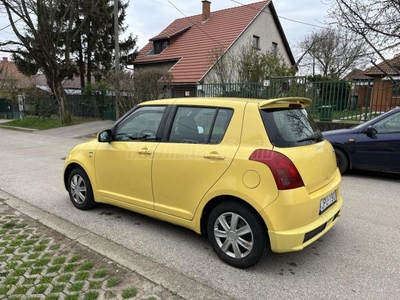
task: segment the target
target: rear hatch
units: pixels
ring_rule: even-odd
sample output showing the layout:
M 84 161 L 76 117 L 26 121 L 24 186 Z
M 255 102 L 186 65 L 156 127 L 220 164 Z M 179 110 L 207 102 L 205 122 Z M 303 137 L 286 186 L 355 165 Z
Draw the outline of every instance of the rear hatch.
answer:
M 296 167 L 301 177 L 308 192 L 311 193 L 321 188 L 329 183 L 334 178 L 334 174 L 337 168 L 336 160 L 333 149 L 329 142 L 325 141 L 321 133 L 316 124 L 308 113 L 306 107 L 311 103 L 311 99 L 292 97 L 290 98 L 274 99 L 261 102 L 259 106 L 264 125 L 271 143 L 274 145 L 274 151 L 281 153 L 290 159 Z

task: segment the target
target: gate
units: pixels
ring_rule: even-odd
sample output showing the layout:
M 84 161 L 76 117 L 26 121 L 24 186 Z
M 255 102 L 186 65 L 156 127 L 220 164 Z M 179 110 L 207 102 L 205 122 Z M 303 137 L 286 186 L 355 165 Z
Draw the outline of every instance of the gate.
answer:
M 0 119 L 5 118 L 7 117 L 8 105 L 8 104 L 7 100 L 3 99 L 0 99 Z

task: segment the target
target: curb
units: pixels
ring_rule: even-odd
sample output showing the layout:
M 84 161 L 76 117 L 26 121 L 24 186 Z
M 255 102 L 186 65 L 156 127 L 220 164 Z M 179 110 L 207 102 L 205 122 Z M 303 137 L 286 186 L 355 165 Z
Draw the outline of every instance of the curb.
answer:
M 46 226 L 62 234 L 88 248 L 110 259 L 155 283 L 160 285 L 181 297 L 187 299 L 196 299 L 213 300 L 215 299 L 224 300 L 233 299 L 226 295 L 177 271 L 171 269 L 152 260 L 147 257 L 132 250 L 126 248 L 107 239 L 97 235 L 72 223 L 49 213 L 22 200 L 13 196 L 0 189 L 0 198 L 5 199 L 5 203 L 14 209 L 24 214 Z
M 38 129 L 34 129 L 21 127 L 12 126 L 0 125 L 0 128 L 6 129 L 19 131 L 32 132 L 32 133 L 35 132 L 39 131 Z

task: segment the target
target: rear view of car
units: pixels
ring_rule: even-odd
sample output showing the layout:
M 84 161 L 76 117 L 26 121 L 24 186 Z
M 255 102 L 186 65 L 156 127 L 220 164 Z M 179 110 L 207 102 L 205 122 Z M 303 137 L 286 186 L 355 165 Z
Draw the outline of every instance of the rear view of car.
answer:
M 266 100 L 223 98 L 188 98 L 161 100 L 144 102 L 126 115 L 109 130 L 99 133 L 97 141 L 91 141 L 78 146 L 69 153 L 65 164 L 64 181 L 73 204 L 80 209 L 89 209 L 99 202 L 112 204 L 191 229 L 200 234 L 206 234 L 215 252 L 224 262 L 239 268 L 249 268 L 261 259 L 267 246 L 275 252 L 299 251 L 322 236 L 338 221 L 343 201 L 340 192 L 341 175 L 337 168 L 335 155 L 331 144 L 325 140 L 306 110 L 311 100 L 297 97 Z
M 223 210 L 219 217 L 228 223 L 224 226 L 213 226 L 214 232 L 208 230 L 214 249 L 224 261 L 237 267 L 246 267 L 255 263 L 262 255 L 264 242 L 269 243 L 273 252 L 284 252 L 299 251 L 323 235 L 337 222 L 342 204 L 340 192 L 341 175 L 336 165 L 335 155 L 332 146 L 326 141 L 305 109 L 311 100 L 302 98 L 271 99 L 258 103 L 247 104 L 243 125 L 242 142 L 232 165 L 221 181 L 236 175 L 230 173 L 239 171 L 238 176 L 242 177 L 242 183 L 237 186 L 238 190 L 246 194 L 245 198 L 256 209 L 267 229 L 268 233 L 263 239 L 263 227 L 257 228 L 257 223 L 251 227 L 245 207 L 233 210 L 235 215 L 228 219 L 222 217 L 230 210 Z M 236 219 L 247 220 L 247 224 L 232 232 L 232 226 L 236 226 Z M 231 233 L 246 231 L 242 227 L 251 228 L 251 235 L 240 236 Z M 246 245 L 252 245 L 251 254 Z

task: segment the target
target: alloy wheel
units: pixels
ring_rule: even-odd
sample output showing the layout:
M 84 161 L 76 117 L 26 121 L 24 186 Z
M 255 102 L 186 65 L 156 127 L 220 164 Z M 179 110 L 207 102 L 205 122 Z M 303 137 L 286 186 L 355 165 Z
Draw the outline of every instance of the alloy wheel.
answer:
M 253 248 L 254 242 L 254 238 L 252 230 L 250 226 L 246 220 L 238 214 L 232 212 L 228 212 L 219 216 L 216 220 L 214 226 L 214 236 L 217 243 L 220 248 L 224 253 L 230 257 L 238 259 L 243 258 L 249 255 Z
M 85 181 L 79 174 L 75 174 L 71 179 L 70 184 L 71 196 L 73 200 L 74 201 L 79 204 L 83 204 L 86 200 L 87 190 Z

